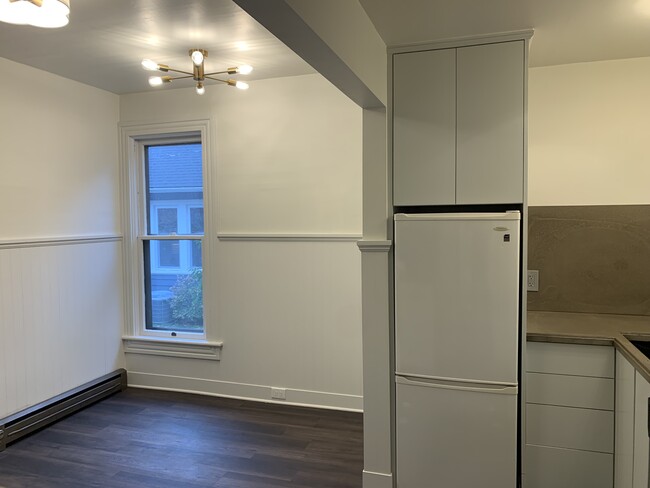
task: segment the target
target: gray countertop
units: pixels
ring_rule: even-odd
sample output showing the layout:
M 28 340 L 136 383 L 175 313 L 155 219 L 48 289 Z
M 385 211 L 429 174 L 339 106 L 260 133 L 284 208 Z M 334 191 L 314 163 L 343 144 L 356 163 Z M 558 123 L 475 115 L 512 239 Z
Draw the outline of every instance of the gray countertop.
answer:
M 628 338 L 650 341 L 650 316 L 552 312 L 530 311 L 527 316 L 527 340 L 534 342 L 548 342 L 614 346 L 650 383 L 650 360 L 629 342 Z

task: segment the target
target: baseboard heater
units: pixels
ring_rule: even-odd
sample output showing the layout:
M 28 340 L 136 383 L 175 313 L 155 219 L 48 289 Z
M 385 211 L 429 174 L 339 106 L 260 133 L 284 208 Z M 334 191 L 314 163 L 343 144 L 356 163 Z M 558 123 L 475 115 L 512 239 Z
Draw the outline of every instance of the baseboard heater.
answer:
M 53 423 L 73 413 L 105 398 L 117 392 L 122 391 L 127 388 L 127 375 L 126 370 L 120 369 L 33 406 L 0 420 L 0 451 L 4 450 L 7 445 L 35 431 Z

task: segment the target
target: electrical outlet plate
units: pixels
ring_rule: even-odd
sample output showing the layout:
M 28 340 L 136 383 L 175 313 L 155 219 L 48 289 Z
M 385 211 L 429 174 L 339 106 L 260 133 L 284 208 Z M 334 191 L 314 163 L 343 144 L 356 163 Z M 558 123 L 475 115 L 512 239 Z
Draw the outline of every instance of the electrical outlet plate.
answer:
M 535 291 L 535 292 L 539 290 L 539 270 L 527 270 L 527 291 Z
M 271 397 L 272 399 L 285 400 L 286 398 L 286 389 L 282 388 L 271 388 Z

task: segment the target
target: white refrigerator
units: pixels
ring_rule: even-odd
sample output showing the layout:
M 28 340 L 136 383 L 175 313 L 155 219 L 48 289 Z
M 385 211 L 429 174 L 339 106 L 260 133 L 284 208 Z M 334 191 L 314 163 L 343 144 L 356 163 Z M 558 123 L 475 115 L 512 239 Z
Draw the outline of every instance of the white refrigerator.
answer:
M 518 431 L 518 386 L 520 326 L 520 214 L 517 210 L 501 213 L 395 214 L 395 355 L 396 409 L 396 472 L 398 488 L 515 488 L 517 483 Z

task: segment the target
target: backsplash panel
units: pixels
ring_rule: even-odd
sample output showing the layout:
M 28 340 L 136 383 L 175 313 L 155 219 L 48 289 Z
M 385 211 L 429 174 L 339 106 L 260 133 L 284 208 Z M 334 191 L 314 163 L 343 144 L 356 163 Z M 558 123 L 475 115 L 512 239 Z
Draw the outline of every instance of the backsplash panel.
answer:
M 622 205 L 618 206 L 559 206 L 529 207 L 528 270 L 539 270 L 539 292 L 528 292 L 528 310 L 639 315 L 650 315 L 650 205 Z

